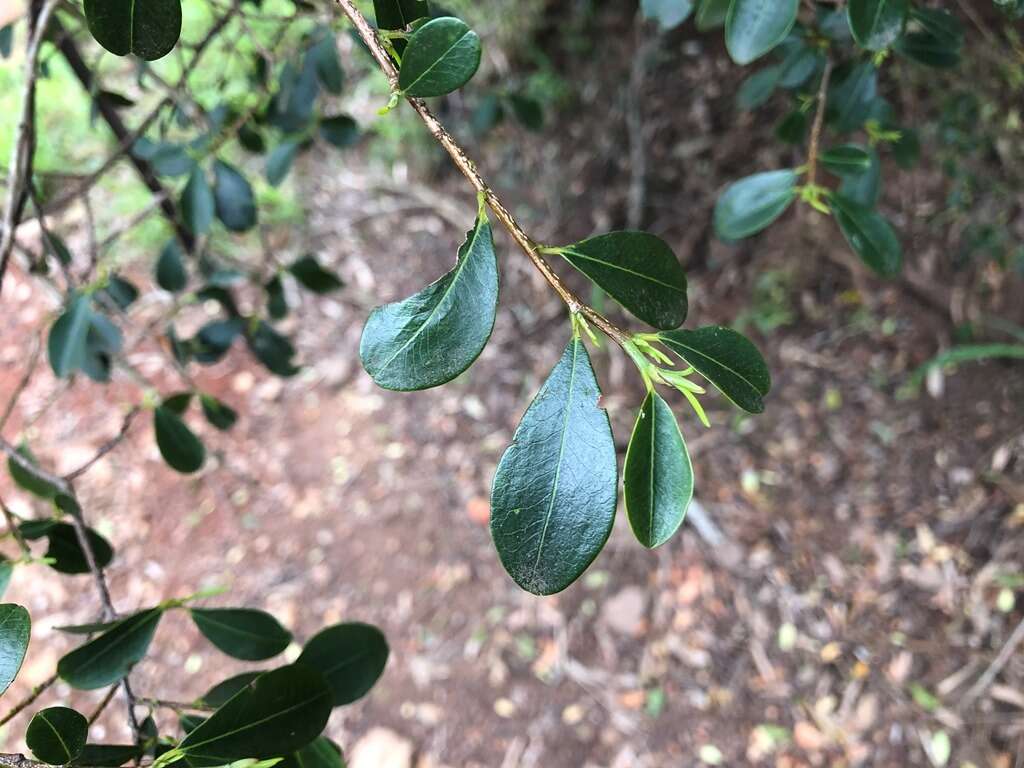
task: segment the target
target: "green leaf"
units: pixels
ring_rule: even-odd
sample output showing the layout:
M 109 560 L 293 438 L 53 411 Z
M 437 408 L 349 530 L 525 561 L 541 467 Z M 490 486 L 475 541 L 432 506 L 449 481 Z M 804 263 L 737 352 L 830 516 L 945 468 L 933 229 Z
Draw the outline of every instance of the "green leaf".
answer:
M 345 285 L 338 277 L 336 273 L 321 266 L 314 255 L 308 254 L 301 257 L 288 266 L 288 270 L 304 288 L 318 294 L 326 294 L 341 288 Z
M 389 654 L 389 649 L 385 636 L 378 628 L 364 623 L 351 622 L 334 625 L 323 630 L 308 641 L 296 663 L 310 667 L 323 675 L 331 692 L 333 706 L 342 706 L 358 700 L 369 692 L 383 673 Z
M 729 54 L 737 64 L 746 65 L 767 53 L 785 40 L 796 21 L 800 0 L 732 0 L 726 22 L 726 44 Z
M 97 382 L 109 382 L 112 363 L 112 356 L 122 349 L 123 339 L 120 331 L 106 316 L 93 312 L 86 340 L 86 353 L 81 369 L 88 377 Z
M 260 610 L 231 608 L 221 609 L 210 609 L 192 608 L 190 612 L 192 619 L 202 634 L 221 651 L 235 658 L 251 661 L 267 660 L 282 652 L 291 643 L 292 635 L 271 615 Z
M 289 340 L 277 332 L 268 324 L 261 321 L 253 332 L 247 335 L 247 341 L 250 349 L 258 360 L 270 371 L 281 377 L 289 377 L 298 373 L 299 369 L 292 361 L 297 352 Z
M 542 105 L 536 99 L 520 94 L 512 94 L 507 98 L 513 115 L 527 130 L 536 132 L 542 130 L 544 123 L 544 114 Z
M 574 338 L 527 410 L 499 464 L 491 491 L 491 533 L 503 566 L 520 587 L 536 595 L 555 594 L 572 584 L 597 557 L 611 532 L 617 503 L 617 468 L 615 447 L 608 416 L 599 406 L 600 391 L 586 350 L 580 338 Z
M 798 145 L 803 143 L 809 126 L 809 114 L 798 108 L 789 112 L 778 125 L 775 132 L 777 138 L 784 143 Z
M 89 29 L 94 38 L 108 51 L 121 56 L 132 53 L 148 61 L 159 59 L 172 50 L 180 35 L 182 23 L 182 14 L 180 0 L 85 0 L 84 9 Z
M 624 496 L 628 518 L 635 536 L 645 547 L 654 548 L 666 543 L 675 533 L 682 523 L 693 494 L 693 471 L 689 456 L 675 417 L 669 405 L 656 392 L 650 391 L 641 407 L 627 450 L 624 468 Z
M 287 757 L 279 764 L 279 768 L 346 768 L 346 764 L 339 746 L 326 737 L 321 736 L 299 751 Z
M 429 16 L 428 0 L 374 0 L 375 15 L 378 27 L 385 30 L 402 30 L 415 21 Z
M 249 183 L 241 173 L 223 161 L 217 160 L 214 165 L 215 184 L 213 192 L 217 216 L 228 230 L 235 232 L 243 232 L 254 227 L 258 219 L 253 191 Z
M 14 563 L 0 554 L 0 597 L 2 597 L 5 593 L 12 577 L 14 568 Z
M 199 701 L 205 706 L 218 708 L 236 695 L 265 672 L 261 670 L 244 672 L 227 679 L 216 685 L 204 694 Z
M 81 754 L 87 740 L 88 724 L 86 718 L 75 710 L 65 707 L 50 707 L 35 714 L 28 726 L 25 734 L 26 744 L 38 760 L 51 765 L 63 765 L 71 762 Z
M 182 193 L 180 204 L 183 219 L 186 226 L 193 234 L 198 235 L 206 234 L 209 230 L 214 216 L 215 204 L 213 193 L 202 168 L 195 166 Z
M 867 50 L 876 51 L 887 48 L 897 41 L 903 32 L 909 8 L 909 0 L 850 0 L 848 7 L 848 15 L 850 28 L 854 38 L 859 45 Z
M 117 275 L 109 275 L 106 286 L 97 294 L 104 296 L 114 302 L 121 311 L 125 310 L 139 297 L 139 291 L 131 282 Z
M 368 319 L 361 338 L 359 353 L 363 366 L 377 384 L 386 389 L 401 391 L 422 390 L 449 382 L 470 367 L 484 349 L 493 329 L 498 301 L 498 271 L 491 226 L 482 207 L 475 225 L 460 248 L 455 269 L 409 298 L 374 309 Z
M 320 40 L 308 49 L 306 56 L 311 61 L 319 82 L 329 93 L 337 95 L 342 92 L 344 81 L 344 75 L 338 55 L 335 39 L 332 34 L 324 34 Z
M 14 604 L 0 604 L 0 696 L 7 690 L 19 672 L 29 644 L 31 629 L 31 620 L 28 612 L 24 607 Z
M 287 316 L 289 309 L 288 303 L 285 295 L 283 282 L 279 274 L 276 274 L 263 285 L 267 295 L 267 310 L 270 317 L 275 320 L 280 320 Z
M 824 58 L 820 50 L 801 42 L 797 45 L 793 46 L 780 66 L 780 72 L 778 83 L 780 87 L 788 89 L 795 89 L 805 85 L 810 78 L 823 66 Z
M 358 140 L 360 135 L 358 125 L 354 119 L 347 115 L 339 115 L 322 119 L 319 125 L 320 134 L 323 139 L 338 149 L 345 149 L 355 144 Z
M 715 228 L 719 237 L 727 241 L 735 241 L 752 235 L 764 229 L 784 213 L 796 197 L 797 173 L 792 170 L 779 170 L 759 173 L 739 180 L 729 185 L 720 196 L 716 204 L 714 215 Z
M 408 45 L 403 55 L 399 76 L 399 87 L 406 95 L 414 97 L 427 97 L 440 96 L 453 92 L 468 82 L 479 67 L 482 51 L 479 37 L 462 21 L 453 17 L 441 17 L 430 21 L 421 27 L 409 38 Z
M 859 173 L 847 173 L 841 175 L 842 181 L 838 191 L 841 196 L 866 208 L 873 208 L 877 204 L 881 189 L 881 166 L 878 152 L 872 147 L 867 150 L 868 168 Z
M 183 416 L 188 410 L 191 404 L 193 392 L 189 391 L 184 391 L 168 396 L 162 400 L 161 405 L 178 416 Z
M 137 760 L 143 756 L 143 749 L 134 745 L 86 744 L 77 758 L 72 762 L 72 766 L 81 766 L 95 768 L 118 768 L 128 762 Z
M 167 464 L 179 472 L 187 474 L 199 471 L 205 460 L 205 449 L 202 443 L 174 411 L 161 405 L 154 410 L 154 425 L 156 441 L 161 454 Z
M 707 326 L 693 330 L 681 330 L 660 334 L 659 338 L 666 346 L 707 379 L 738 407 L 750 413 L 761 413 L 764 409 L 763 397 L 770 391 L 771 383 L 769 370 L 762 356 L 755 346 L 743 335 L 731 329 L 717 326 Z
M 8 58 L 11 54 L 13 42 L 13 21 L 0 28 L 0 57 L 4 58 Z
M 877 97 L 877 69 L 871 60 L 865 60 L 849 68 L 838 71 L 828 95 L 827 114 L 839 132 L 846 133 L 859 129 L 871 116 L 871 109 Z
M 870 268 L 883 277 L 890 277 L 899 272 L 902 264 L 902 250 L 895 232 L 887 220 L 875 211 L 865 207 L 836 194 L 831 197 L 832 212 L 844 236 L 852 249 Z
M 187 285 L 188 277 L 180 248 L 176 240 L 172 239 L 168 241 L 162 251 L 155 268 L 155 276 L 157 284 L 163 289 L 170 292 L 181 291 Z
M 71 296 L 67 307 L 51 328 L 48 339 L 48 353 L 51 366 L 56 376 L 64 379 L 83 365 L 86 355 L 86 341 L 92 319 L 91 299 L 86 295 L 76 293 Z
M 557 249 L 564 258 L 637 318 L 659 329 L 677 328 L 685 320 L 688 308 L 686 276 L 670 247 L 660 238 L 644 232 L 622 231 L 599 236 Z
M 922 8 L 914 8 L 909 12 L 913 30 L 908 32 L 895 44 L 895 49 L 902 55 L 924 65 L 937 68 L 952 68 L 959 64 L 963 42 L 963 30 L 955 16 L 945 10 Z
M 326 725 L 331 712 L 331 694 L 322 676 L 306 666 L 295 664 L 265 673 L 215 711 L 210 717 L 189 733 L 179 745 L 187 764 L 195 768 L 221 766 L 243 758 L 268 758 L 299 751 L 319 736 Z
M 758 71 L 750 76 L 741 84 L 736 96 L 736 104 L 740 109 L 749 111 L 753 110 L 767 102 L 775 91 L 781 72 L 781 66 L 770 66 Z
M 163 613 L 161 608 L 151 608 L 134 614 L 119 621 L 104 633 L 67 654 L 58 663 L 57 674 L 75 689 L 92 690 L 112 685 L 125 677 L 133 666 L 145 656 Z
M 820 155 L 820 162 L 825 169 L 839 176 L 858 175 L 867 171 L 871 165 L 871 158 L 867 149 L 859 145 L 847 144 L 828 149 Z
M 225 431 L 231 429 L 237 421 L 238 415 L 235 410 L 218 399 L 208 394 L 204 394 L 200 396 L 200 400 L 203 413 L 209 423 L 219 430 Z
M 18 486 L 32 494 L 44 499 L 51 499 L 60 492 L 59 488 L 29 472 L 13 459 L 8 457 L 7 466 L 12 479 Z M 31 464 L 37 466 L 38 462 L 26 443 L 22 443 L 16 450 Z
M 696 26 L 699 31 L 704 32 L 722 26 L 726 23 L 731 0 L 701 0 L 696 15 Z
M 690 0 L 641 0 L 640 8 L 645 18 L 657 22 L 661 28 L 667 30 L 672 29 L 680 25 L 690 16 L 694 9 L 694 2 Z
M 74 526 L 66 523 L 54 523 L 47 532 L 48 548 L 45 557 L 53 559 L 49 566 L 61 573 L 72 575 L 90 573 L 87 557 L 80 544 Z M 97 566 L 101 568 L 106 567 L 113 560 L 113 551 L 108 541 L 89 527 L 85 531 Z
M 921 149 L 920 140 L 915 130 L 901 127 L 899 139 L 891 145 L 893 158 L 899 167 L 905 170 L 913 168 L 919 160 Z
M 300 141 L 295 139 L 285 139 L 272 150 L 266 161 L 266 176 L 269 183 L 276 187 L 286 178 L 292 166 L 300 148 Z

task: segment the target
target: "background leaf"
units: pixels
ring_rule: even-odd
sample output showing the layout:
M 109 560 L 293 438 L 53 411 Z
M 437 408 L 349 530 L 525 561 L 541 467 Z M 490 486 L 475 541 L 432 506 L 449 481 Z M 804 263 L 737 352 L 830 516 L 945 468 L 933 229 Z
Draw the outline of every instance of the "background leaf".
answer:
M 313 254 L 306 254 L 298 259 L 288 266 L 288 270 L 304 288 L 318 294 L 326 294 L 343 287 L 343 283 L 334 272 L 323 267 Z
M 883 277 L 889 277 L 899 272 L 902 264 L 902 250 L 896 234 L 889 223 L 878 213 L 838 194 L 831 197 L 832 212 L 844 236 L 852 249 L 870 268 Z
M 641 10 L 645 18 L 655 21 L 664 29 L 673 29 L 681 24 L 690 16 L 694 9 L 694 2 L 690 0 L 641 0 Z
M 51 328 L 48 339 L 48 356 L 54 374 L 60 378 L 65 378 L 83 365 L 86 354 L 86 341 L 92 318 L 91 300 L 88 296 L 76 293 L 71 297 L 65 310 Z
M 176 240 L 172 239 L 165 245 L 157 262 L 155 270 L 155 278 L 158 285 L 163 289 L 170 292 L 178 292 L 186 287 L 188 278 L 180 247 Z
M 851 31 L 854 38 L 861 47 L 874 51 L 881 50 L 890 46 L 902 35 L 909 7 L 909 0 L 850 0 L 848 6 L 848 15 Z
M 205 461 L 205 449 L 202 443 L 175 412 L 166 406 L 159 406 L 154 411 L 154 427 L 156 441 L 161 454 L 167 464 L 177 471 L 186 474 L 198 471 Z
M 726 44 L 728 52 L 735 62 L 741 65 L 745 65 L 764 55 L 781 43 L 789 33 L 795 23 L 799 7 L 799 0 L 732 0 L 726 22 Z
M 796 197 L 797 174 L 791 170 L 778 170 L 755 174 L 730 184 L 719 197 L 714 212 L 714 225 L 719 237 L 727 241 L 739 240 L 761 231 L 782 215 Z
M 182 193 L 180 204 L 183 219 L 187 227 L 193 234 L 198 235 L 206 234 L 210 229 L 215 211 L 215 203 L 213 194 L 203 169 L 197 166 L 193 170 Z
M 257 221 L 257 213 L 253 191 L 246 178 L 233 167 L 219 160 L 214 163 L 215 182 L 213 191 L 217 216 L 226 228 L 234 232 L 244 232 L 254 227 Z
M 573 339 L 524 415 L 511 444 L 502 457 L 494 478 L 491 496 L 491 533 L 504 568 L 520 587 L 536 595 L 551 595 L 564 589 L 574 582 L 598 555 L 611 531 L 617 503 L 617 468 L 615 448 L 608 416 L 598 405 L 600 391 L 586 350 L 581 340 Z

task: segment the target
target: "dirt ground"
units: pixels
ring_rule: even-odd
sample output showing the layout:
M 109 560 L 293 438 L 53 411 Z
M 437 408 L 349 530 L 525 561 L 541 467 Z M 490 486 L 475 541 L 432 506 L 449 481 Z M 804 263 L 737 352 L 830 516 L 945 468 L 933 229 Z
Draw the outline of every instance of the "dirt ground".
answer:
M 1020 313 L 1021 277 L 948 271 L 951 228 L 930 225 L 929 211 L 944 198 L 947 181 L 927 160 L 914 173 L 891 171 L 883 204 L 904 234 L 909 277 L 885 284 L 852 267 L 829 221 L 793 212 L 769 232 L 737 247 L 722 246 L 709 233 L 710 209 L 724 180 L 798 159 L 800 150 L 781 150 L 764 115 L 738 116 L 730 103 L 739 78 L 715 41 L 685 32 L 662 41 L 639 76 L 639 104 L 624 99 L 634 38 L 619 39 L 600 78 L 538 135 L 507 124 L 474 145 L 483 169 L 539 241 L 564 242 L 629 224 L 629 194 L 641 194 L 642 226 L 667 238 L 690 273 L 691 325 L 743 321 L 769 360 L 775 384 L 764 416 L 742 419 L 720 398 L 710 400 L 708 431 L 675 399 L 693 458 L 701 516 L 653 554 L 636 544 L 621 513 L 606 550 L 577 585 L 545 600 L 521 593 L 502 571 L 487 530 L 489 484 L 499 456 L 570 331 L 562 308 L 506 237 L 499 238 L 504 294 L 493 339 L 474 368 L 445 388 L 414 394 L 380 392 L 358 366 L 358 339 L 368 306 L 408 294 L 447 269 L 475 208 L 463 185 L 441 161 L 433 170 L 378 169 L 355 158 L 305 157 L 297 171 L 311 203 L 306 231 L 282 234 L 282 249 L 308 243 L 337 267 L 349 286 L 335 297 L 303 302 L 284 327 L 294 330 L 307 370 L 290 382 L 269 379 L 240 349 L 196 379 L 240 411 L 240 424 L 227 436 L 193 422 L 215 454 L 200 477 L 182 480 L 161 463 L 146 418 L 80 485 L 88 516 L 118 549 L 109 576 L 117 607 L 124 611 L 218 584 L 231 589 L 213 602 L 269 609 L 303 639 L 332 621 L 365 620 L 382 626 L 393 651 L 385 676 L 366 700 L 336 712 L 330 728 L 359 768 L 460 767 L 655 768 L 717 764 L 732 766 L 1018 766 L 1024 764 L 1024 652 L 1012 652 L 987 674 L 1024 618 L 1018 599 L 1024 586 L 1024 368 L 992 361 L 933 376 L 917 398 L 896 396 L 909 372 L 949 343 L 967 290 L 985 282 L 984 312 Z M 115 432 L 138 390 L 127 381 L 102 389 L 85 380 L 64 391 L 42 363 L 8 431 L 45 412 L 27 433 L 41 460 L 63 471 L 77 465 Z M 5 599 L 25 604 L 38 621 L 25 669 L 9 701 L 46 678 L 70 641 L 52 627 L 91 621 L 97 609 L 89 577 L 67 579 L 38 568 L 17 574 Z M 206 646 L 182 616 L 169 615 L 133 679 L 138 695 L 188 700 L 243 666 Z M 0 398 L 13 389 L 23 372 L 30 338 L 53 299 L 19 272 L 2 318 Z M 639 381 L 621 355 L 605 346 L 593 355 L 622 453 L 641 394 Z M 171 387 L 163 357 L 145 344 L 131 362 Z M 570 61 L 553 34 L 541 34 L 551 59 L 593 75 L 594 61 Z M 95 740 L 124 738 L 123 718 L 110 715 L 92 732 Z M 611 6 L 595 21 L 608 31 L 633 22 L 623 10 Z M 2 479 L 0 489 L 15 511 L 31 514 L 31 502 Z M 98 699 L 57 686 L 55 697 L 89 706 Z M 646 173 L 636 172 L 637 127 Z M 174 717 L 159 711 L 162 728 L 172 730 Z

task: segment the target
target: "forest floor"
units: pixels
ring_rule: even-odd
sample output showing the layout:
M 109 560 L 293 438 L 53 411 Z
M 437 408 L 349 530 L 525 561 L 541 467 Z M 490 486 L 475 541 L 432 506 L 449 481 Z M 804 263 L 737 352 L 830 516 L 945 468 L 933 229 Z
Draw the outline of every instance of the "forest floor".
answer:
M 540 241 L 564 242 L 628 224 L 628 194 L 642 194 L 642 226 L 667 238 L 690 273 L 691 325 L 744 323 L 771 363 L 773 388 L 765 415 L 742 419 L 720 398 L 710 400 L 711 431 L 675 400 L 694 463 L 699 504 L 712 525 L 691 526 L 655 553 L 637 545 L 621 513 L 608 546 L 579 584 L 544 600 L 521 592 L 502 571 L 488 533 L 488 494 L 493 470 L 526 406 L 570 333 L 564 310 L 505 236 L 498 239 L 504 293 L 494 337 L 475 367 L 447 387 L 411 395 L 378 391 L 358 366 L 357 343 L 368 306 L 407 295 L 449 268 L 475 202 L 445 165 L 417 184 L 349 161 L 307 156 L 295 171 L 312 200 L 305 239 L 339 269 L 348 286 L 339 296 L 303 303 L 289 323 L 308 368 L 292 382 L 270 379 L 239 350 L 197 378 L 240 412 L 241 422 L 227 435 L 203 432 L 215 456 L 200 477 L 184 480 L 163 466 L 144 419 L 79 488 L 93 522 L 118 548 L 109 578 L 117 606 L 125 611 L 216 584 L 231 588 L 217 603 L 266 608 L 304 638 L 329 622 L 364 619 L 384 629 L 393 650 L 384 678 L 365 700 L 336 714 L 330 729 L 360 768 L 579 768 L 657 768 L 717 763 L 730 766 L 1019 766 L 1024 758 L 1024 651 L 1001 654 L 1024 615 L 1024 573 L 1024 378 L 1020 365 L 981 363 L 933 376 L 915 398 L 897 396 L 909 373 L 949 343 L 961 278 L 945 271 L 950 232 L 926 223 L 947 182 L 927 161 L 914 173 L 893 171 L 882 202 L 904 234 L 910 278 L 884 284 L 852 266 L 830 221 L 793 213 L 763 235 L 734 248 L 716 242 L 707 229 L 715 195 L 728 178 L 791 161 L 801 150 L 781 149 L 760 117 L 736 115 L 731 99 L 739 78 L 715 40 L 669 37 L 640 79 L 639 106 L 623 98 L 634 42 L 629 35 L 601 58 L 608 66 L 570 114 L 554 115 L 540 135 L 504 125 L 475 147 L 485 172 Z M 79 380 L 65 393 L 43 364 L 21 401 L 20 423 L 63 392 L 30 433 L 47 437 L 39 458 L 61 470 L 75 466 L 118 430 L 131 386 L 114 384 L 98 409 L 95 385 Z M 207 647 L 181 617 L 171 615 L 133 677 L 138 694 L 188 700 L 242 667 Z M 41 617 L 18 691 L 44 680 L 72 641 L 51 628 L 94 619 L 91 584 L 39 571 L 15 578 L 7 595 Z M 24 370 L 27 337 L 43 312 L 35 285 L 19 273 L 2 326 L 0 394 L 11 391 Z M 607 345 L 593 354 L 617 440 L 623 450 L 642 391 L 627 361 Z M 1006 309 L 1022 282 L 1008 275 L 991 290 L 986 308 Z M 630 110 L 639 110 L 644 175 L 630 159 Z M 132 361 L 156 378 L 165 373 L 162 356 L 143 348 Z M 631 22 L 612 8 L 597 21 L 611 30 Z M 2 480 L 4 496 L 19 511 L 31 506 Z M 571 65 L 593 75 L 594 62 Z M 124 736 L 110 720 L 108 738 Z

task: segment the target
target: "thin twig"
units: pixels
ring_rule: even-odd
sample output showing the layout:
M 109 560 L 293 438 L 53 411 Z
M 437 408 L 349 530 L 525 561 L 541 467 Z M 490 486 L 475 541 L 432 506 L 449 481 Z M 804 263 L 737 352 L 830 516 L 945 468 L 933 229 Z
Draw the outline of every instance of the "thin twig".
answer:
M 113 699 L 116 694 L 119 687 L 116 683 L 115 685 L 110 686 L 106 694 L 98 705 L 90 715 L 87 722 L 89 726 L 93 725 L 98 719 Z
M 118 434 L 102 445 L 94 456 L 79 467 L 66 475 L 64 479 L 69 483 L 71 483 L 86 472 L 101 459 L 116 448 L 126 437 L 133 421 L 140 411 L 139 407 L 135 406 L 126 414 Z
M 807 162 L 807 186 L 814 186 L 816 182 L 817 165 L 820 148 L 820 143 L 827 102 L 827 93 L 833 65 L 831 59 L 826 59 L 825 65 L 816 99 L 816 110 L 810 137 Z
M 544 278 L 574 314 L 579 313 L 625 350 L 631 345 L 629 334 L 616 326 L 601 314 L 581 301 L 562 281 L 540 254 L 535 243 L 481 175 L 476 165 L 422 100 L 407 96 L 406 100 L 419 116 L 437 142 L 446 150 L 458 169 L 484 199 L 491 210 Z M 336 0 L 342 11 L 354 25 L 357 33 L 381 68 L 394 92 L 399 92 L 398 71 L 375 31 L 358 9 L 353 0 Z
M 13 513 L 2 498 L 0 496 L 0 507 L 11 534 L 17 543 L 22 554 L 26 559 L 31 558 L 32 555 L 30 547 L 22 534 L 18 522 Z
M 0 720 L 0 726 L 4 725 L 10 721 L 38 699 L 40 695 L 50 688 L 58 679 L 56 673 L 49 678 L 32 689 L 28 696 L 13 707 Z
M 30 355 L 28 364 L 22 377 L 9 399 L 3 413 L 0 417 L 0 432 L 5 428 L 16 407 L 18 401 L 30 382 L 40 356 L 42 345 L 41 336 L 36 335 L 31 354 Z
M 1021 643 L 1024 639 L 1024 619 L 1021 619 L 998 655 L 977 680 L 967 691 L 962 698 L 960 704 L 961 709 L 966 708 L 986 691 L 1012 657 Z

